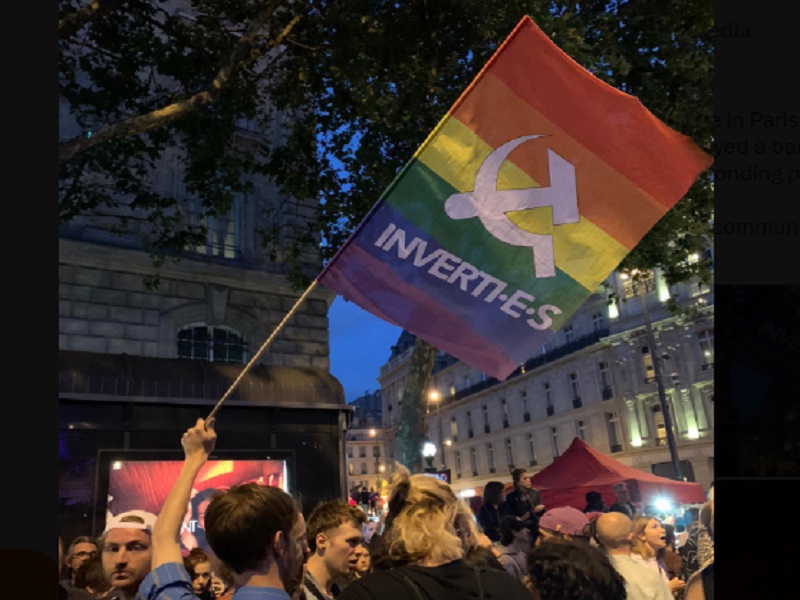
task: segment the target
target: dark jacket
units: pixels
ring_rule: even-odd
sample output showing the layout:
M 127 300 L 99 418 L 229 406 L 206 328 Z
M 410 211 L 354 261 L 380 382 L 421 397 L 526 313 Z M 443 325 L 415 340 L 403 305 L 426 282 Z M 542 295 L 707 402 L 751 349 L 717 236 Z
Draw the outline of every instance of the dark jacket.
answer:
M 533 513 L 533 508 L 541 503 L 539 492 L 532 488 L 530 489 L 516 488 L 506 496 L 506 499 L 500 507 L 500 517 L 509 516 L 513 516 L 520 517 L 527 512 L 531 512 L 532 517 L 526 520 L 526 526 L 532 527 L 538 518 L 538 515 Z
M 481 505 L 476 514 L 476 519 L 481 528 L 490 540 L 496 542 L 500 540 L 500 534 L 499 530 L 500 522 L 500 514 L 499 509 L 492 506 L 489 504 L 485 503 Z
M 338 600 L 490 600 L 531 600 L 531 595 L 525 586 L 503 570 L 486 566 L 474 567 L 462 560 L 458 560 L 436 567 L 421 567 L 414 564 L 388 570 L 376 571 L 349 584 L 341 593 Z
M 610 506 L 609 512 L 617 512 L 628 515 L 628 517 L 633 518 L 637 510 L 636 506 L 629 502 L 626 504 L 622 504 L 615 502 Z

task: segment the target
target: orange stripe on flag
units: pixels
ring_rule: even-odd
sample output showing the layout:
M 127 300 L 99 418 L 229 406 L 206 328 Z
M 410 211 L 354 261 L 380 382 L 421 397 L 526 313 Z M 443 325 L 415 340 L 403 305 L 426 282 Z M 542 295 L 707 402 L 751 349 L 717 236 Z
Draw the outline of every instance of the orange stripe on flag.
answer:
M 634 184 L 577 142 L 562 129 L 544 117 L 510 90 L 504 83 L 490 75 L 485 75 L 480 86 L 476 86 L 468 99 L 458 107 L 453 116 L 470 129 L 490 146 L 495 148 L 512 139 L 526 134 L 547 134 L 547 138 L 521 145 L 508 159 L 542 186 L 548 185 L 549 178 L 545 149 L 550 148 L 575 166 L 580 214 L 630 250 L 665 212 L 663 207 Z
M 600 81 L 561 50 L 528 18 L 505 47 L 502 54 L 488 70 L 543 116 L 559 126 L 577 142 L 606 162 L 667 209 L 683 196 L 701 172 L 712 163 L 711 157 L 698 148 L 690 138 L 673 130 L 648 111 L 639 100 Z M 519 64 L 530 64 L 530 69 L 520 70 Z

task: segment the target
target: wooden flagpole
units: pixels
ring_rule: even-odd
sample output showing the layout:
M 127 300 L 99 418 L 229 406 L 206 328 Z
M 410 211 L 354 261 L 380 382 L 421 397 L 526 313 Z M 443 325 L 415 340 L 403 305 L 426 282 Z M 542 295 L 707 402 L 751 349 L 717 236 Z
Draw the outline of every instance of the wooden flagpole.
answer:
M 294 314 L 305 299 L 316 286 L 318 282 L 318 278 L 316 278 L 303 293 L 296 302 L 292 308 L 278 325 L 274 331 L 250 360 L 242 371 L 228 389 L 209 414 L 206 421 L 215 416 L 224 402 L 236 388 L 244 376 L 268 346 L 274 339 L 283 327 Z

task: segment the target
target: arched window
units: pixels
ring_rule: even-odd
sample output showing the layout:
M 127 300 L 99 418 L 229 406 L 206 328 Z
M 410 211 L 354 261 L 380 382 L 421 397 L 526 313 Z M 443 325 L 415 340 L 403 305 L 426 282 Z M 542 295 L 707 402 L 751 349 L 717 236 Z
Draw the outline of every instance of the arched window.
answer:
M 222 326 L 210 326 L 202 324 L 193 324 L 178 330 L 178 357 L 214 362 L 243 363 L 247 360 L 247 344 L 242 335 L 232 329 Z

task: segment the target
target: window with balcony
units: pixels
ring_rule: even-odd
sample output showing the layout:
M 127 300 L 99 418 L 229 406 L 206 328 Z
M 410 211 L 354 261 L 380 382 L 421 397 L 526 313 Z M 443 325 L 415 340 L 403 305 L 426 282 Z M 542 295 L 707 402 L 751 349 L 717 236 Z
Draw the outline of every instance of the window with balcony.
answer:
M 657 446 L 667 446 L 667 434 L 664 416 L 661 410 L 661 406 L 657 404 L 652 407 L 653 423 L 654 421 L 656 435 L 655 440 Z
M 353 458 L 353 451 L 352 447 L 348 447 L 347 452 L 347 454 L 348 458 Z
M 505 398 L 501 398 L 501 404 L 503 412 L 503 428 L 509 428 L 509 419 L 507 402 Z
M 547 416 L 552 416 L 554 413 L 554 408 L 552 394 L 551 386 L 549 382 L 545 382 L 543 385 L 545 397 L 546 411 Z
M 701 353 L 702 359 L 701 368 L 704 370 L 708 370 L 713 369 L 714 361 L 714 334 L 713 330 L 702 330 L 697 333 L 697 338 Z
M 483 416 L 484 424 L 484 433 L 490 433 L 489 415 L 488 406 L 484 404 L 482 407 Z
M 495 473 L 496 471 L 495 459 L 494 452 L 493 443 L 487 443 L 487 460 L 490 473 Z
M 376 445 L 377 446 L 373 446 L 373 457 L 378 458 L 380 457 L 380 446 Z
M 580 392 L 580 387 L 577 373 L 573 372 L 568 375 L 570 387 L 572 392 L 572 400 L 573 408 L 580 408 L 582 404 Z
M 569 344 L 574 341 L 575 337 L 575 333 L 574 329 L 572 325 L 569 325 L 563 328 L 566 343 Z
M 477 452 L 475 446 L 470 449 L 470 458 L 472 474 L 473 477 L 478 475 L 477 456 Z
M 360 446 L 359 449 L 359 457 L 361 458 L 365 458 L 366 456 L 366 447 L 362 446 Z
M 230 328 L 222 326 L 210 326 L 203 324 L 193 324 L 177 330 L 177 357 L 214 362 L 231 363 L 244 363 L 247 359 L 247 344 L 241 334 Z
M 474 437 L 474 433 L 472 421 L 471 416 L 471 411 L 467 411 L 467 419 L 468 429 L 467 434 L 470 439 Z
M 586 422 L 583 420 L 576 420 L 576 434 L 582 441 L 586 441 Z
M 454 442 L 458 441 L 458 429 L 456 417 L 452 415 L 450 423 L 450 428 L 452 440 Z
M 616 412 L 606 412 L 605 415 L 609 445 L 611 453 L 622 451 L 620 426 L 618 417 Z
M 530 413 L 527 394 L 526 390 L 521 390 L 521 396 L 523 408 L 523 422 L 530 422 L 530 417 L 531 419 Z
M 459 479 L 462 477 L 461 451 L 455 451 L 455 468 L 456 478 Z
M 512 440 L 508 437 L 505 441 L 506 455 L 506 460 L 509 470 L 514 467 L 513 445 Z
M 601 393 L 602 400 L 610 400 L 613 396 L 613 390 L 611 384 L 611 379 L 609 365 L 607 362 L 599 362 L 598 367 L 600 379 Z
M 645 376 L 645 383 L 651 383 L 655 381 L 655 372 L 652 355 L 648 346 L 643 346 L 641 350 L 644 370 Z
M 354 465 L 352 462 L 348 462 L 348 473 L 350 476 L 354 475 Z
M 643 288 L 645 292 L 650 292 L 655 290 L 655 280 L 653 272 L 651 271 L 642 274 L 638 279 L 636 279 L 629 277 L 622 282 L 623 292 L 623 299 L 629 299 L 638 295 Z
M 361 463 L 361 474 L 366 474 L 367 472 L 367 466 L 366 462 L 362 462 L 364 463 Z
M 557 427 L 551 427 L 551 439 L 552 445 L 553 457 L 556 458 L 560 456 L 559 437 L 558 431 Z
M 236 195 L 227 213 L 214 215 L 204 214 L 202 203 L 199 199 L 191 202 L 189 206 L 191 224 L 196 227 L 202 225 L 206 226 L 206 238 L 204 242 L 190 249 L 200 254 L 230 259 L 236 259 L 240 253 L 238 242 L 242 205 L 242 198 Z
M 605 318 L 602 312 L 597 312 L 592 315 L 593 327 L 594 332 L 598 332 L 605 329 Z
M 527 443 L 529 458 L 529 466 L 535 466 L 537 463 L 535 449 L 535 442 L 534 437 L 532 433 L 527 433 Z

